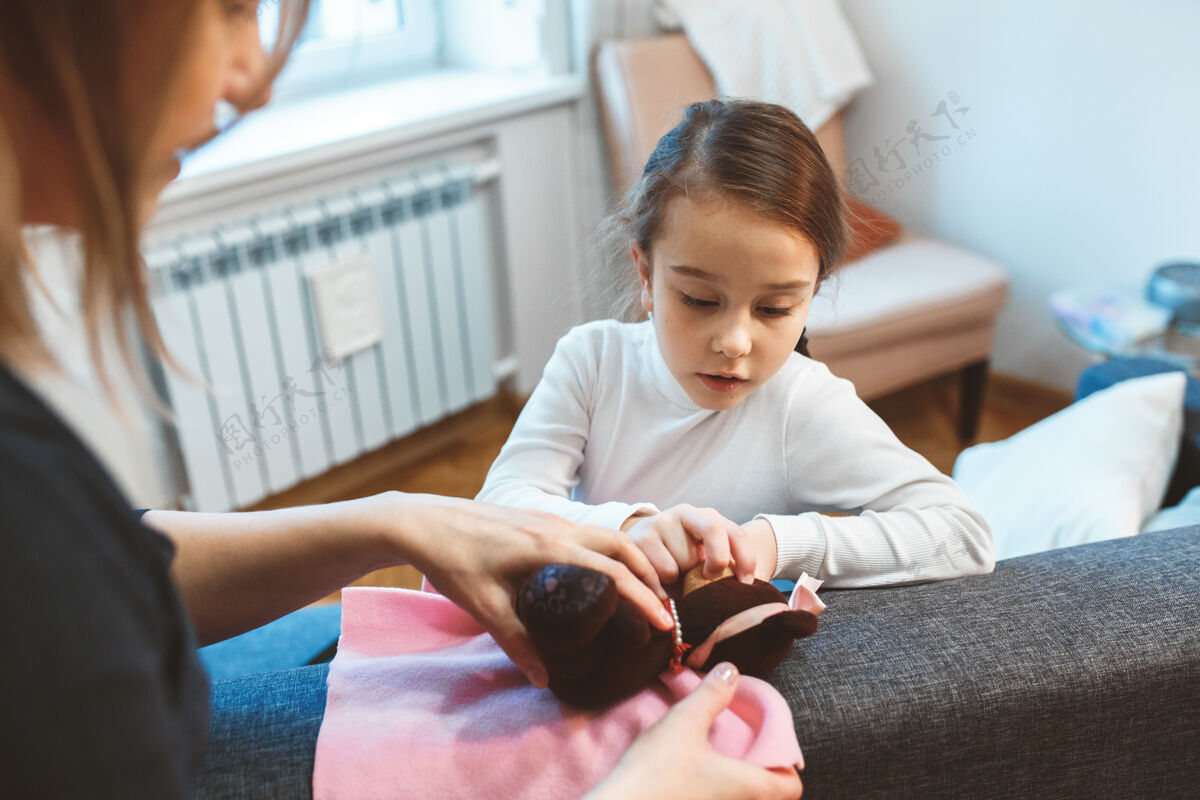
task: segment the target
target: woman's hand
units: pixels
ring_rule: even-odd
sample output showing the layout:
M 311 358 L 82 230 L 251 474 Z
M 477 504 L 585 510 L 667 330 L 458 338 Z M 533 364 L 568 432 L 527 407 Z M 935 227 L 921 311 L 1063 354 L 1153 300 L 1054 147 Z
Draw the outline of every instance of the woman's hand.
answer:
M 793 769 L 770 770 L 750 765 L 714 752 L 708 740 L 708 733 L 716 717 L 731 702 L 737 682 L 737 671 L 730 663 L 722 663 L 713 669 L 693 692 L 670 709 L 662 719 L 636 739 L 606 779 L 586 796 L 585 800 L 599 800 L 641 798 L 648 800 L 693 800 L 705 798 L 728 800 L 747 798 L 774 800 L 793 800 L 802 794 L 802 783 Z
M 515 613 L 515 600 L 523 584 L 535 571 L 550 563 L 571 563 L 595 569 L 613 578 L 619 592 L 640 608 L 657 628 L 669 629 L 673 623 L 662 602 L 666 596 L 652 565 L 626 535 L 614 530 L 578 524 L 547 513 L 429 495 L 398 495 L 395 524 L 401 555 L 427 576 L 436 589 L 464 609 L 491 633 L 502 648 L 537 688 L 547 685 L 547 675 Z
M 682 573 L 703 561 L 706 578 L 716 578 L 728 567 L 732 567 L 736 578 L 747 583 L 752 582 L 755 573 L 756 557 L 754 543 L 744 529 L 712 509 L 682 504 L 650 516 L 631 517 L 622 527 L 647 557 L 664 585 L 674 583 Z

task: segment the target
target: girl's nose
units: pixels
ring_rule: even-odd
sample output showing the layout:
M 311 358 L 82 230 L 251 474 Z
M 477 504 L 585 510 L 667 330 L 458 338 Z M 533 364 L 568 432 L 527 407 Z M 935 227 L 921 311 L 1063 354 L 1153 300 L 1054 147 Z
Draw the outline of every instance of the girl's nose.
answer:
M 715 333 L 712 344 L 714 350 L 731 359 L 741 358 L 749 354 L 751 349 L 751 338 L 749 330 L 744 320 L 731 320 L 721 324 Z

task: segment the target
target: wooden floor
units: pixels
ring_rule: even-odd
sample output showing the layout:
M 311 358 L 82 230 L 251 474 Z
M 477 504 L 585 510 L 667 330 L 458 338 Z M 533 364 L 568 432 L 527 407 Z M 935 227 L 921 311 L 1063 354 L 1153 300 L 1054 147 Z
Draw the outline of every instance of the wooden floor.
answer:
M 341 500 L 392 489 L 473 498 L 512 427 L 521 404 L 514 399 L 502 396 L 473 408 L 260 503 L 256 509 Z M 963 445 L 957 439 L 958 380 L 953 375 L 927 382 L 871 403 L 871 407 L 888 423 L 904 443 L 926 457 L 937 468 L 948 475 Z M 990 376 L 976 442 L 1001 440 L 1067 406 L 1071 398 L 1062 393 L 1004 375 Z M 357 585 L 417 586 L 420 576 L 410 568 L 396 568 L 373 573 L 358 581 Z
M 974 441 L 964 444 L 959 442 L 956 433 L 958 414 L 958 380 L 956 375 L 945 376 L 880 399 L 870 404 L 906 445 L 925 456 L 940 471 L 950 475 L 957 455 L 966 447 L 976 443 L 1002 440 L 1070 405 L 1071 397 L 1065 393 L 1009 376 L 995 374 L 989 377 L 978 433 Z

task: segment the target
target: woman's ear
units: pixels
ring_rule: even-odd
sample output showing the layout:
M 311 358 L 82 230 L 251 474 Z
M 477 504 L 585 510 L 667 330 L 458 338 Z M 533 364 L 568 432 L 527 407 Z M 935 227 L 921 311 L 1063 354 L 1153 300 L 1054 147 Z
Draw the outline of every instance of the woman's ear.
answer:
M 630 249 L 641 284 L 640 302 L 644 310 L 648 312 L 653 312 L 652 269 L 648 256 L 639 244 L 635 242 Z

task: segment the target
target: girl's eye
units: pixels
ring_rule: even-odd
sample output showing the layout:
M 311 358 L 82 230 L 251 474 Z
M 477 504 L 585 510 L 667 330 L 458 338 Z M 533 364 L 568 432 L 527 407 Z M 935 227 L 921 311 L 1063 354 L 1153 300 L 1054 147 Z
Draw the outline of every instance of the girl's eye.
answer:
M 711 308 L 717 305 L 717 301 L 704 300 L 690 296 L 686 294 L 682 294 L 682 300 L 685 305 L 697 308 Z
M 773 307 L 765 306 L 763 307 L 759 307 L 759 311 L 766 316 L 771 317 L 785 317 L 791 315 L 791 307 Z

